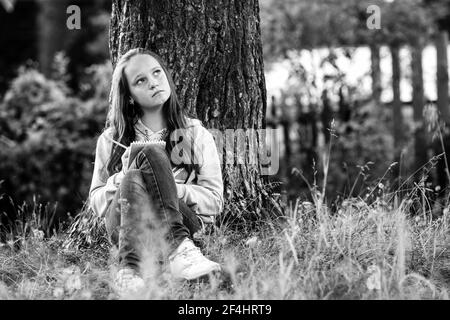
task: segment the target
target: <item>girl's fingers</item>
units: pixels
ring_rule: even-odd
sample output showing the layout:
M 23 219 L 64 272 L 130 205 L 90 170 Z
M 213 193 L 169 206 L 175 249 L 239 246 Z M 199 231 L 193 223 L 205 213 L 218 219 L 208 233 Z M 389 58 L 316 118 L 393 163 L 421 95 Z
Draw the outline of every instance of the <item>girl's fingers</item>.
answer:
M 127 148 L 121 158 L 122 164 L 123 167 L 126 168 L 128 167 L 128 162 L 130 151 L 130 147 L 127 147 Z

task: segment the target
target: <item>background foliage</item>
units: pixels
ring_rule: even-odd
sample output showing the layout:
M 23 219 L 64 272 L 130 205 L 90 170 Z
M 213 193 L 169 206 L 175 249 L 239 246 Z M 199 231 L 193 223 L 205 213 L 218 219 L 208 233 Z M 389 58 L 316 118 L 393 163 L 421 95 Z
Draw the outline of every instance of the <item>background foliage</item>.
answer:
M 334 135 L 328 174 L 327 197 L 332 200 L 338 195 L 358 195 L 368 184 L 377 182 L 394 161 L 398 161 L 399 147 L 395 148 L 392 136 L 393 119 L 391 104 L 378 101 L 362 91 L 360 86 L 347 83 L 346 76 L 336 63 L 335 49 L 343 49 L 347 58 L 352 59 L 353 49 L 366 45 L 411 46 L 420 39 L 432 44 L 432 34 L 439 29 L 448 30 L 449 2 L 441 0 L 398 0 L 394 1 L 322 0 L 311 1 L 301 0 L 260 0 L 261 23 L 266 71 L 280 61 L 288 61 L 290 78 L 296 80 L 284 88 L 275 110 L 267 113 L 267 122 L 285 129 L 291 139 L 282 141 L 285 151 L 290 148 L 291 154 L 282 154 L 280 174 L 271 180 L 284 182 L 280 189 L 286 190 L 292 200 L 300 195 L 308 198 L 309 190 L 300 178 L 291 172 L 293 168 L 302 170 L 310 181 L 323 178 L 323 160 L 327 152 L 330 122 L 334 118 Z M 0 78 L 0 193 L 11 197 L 14 203 L 30 202 L 37 196 L 42 203 L 57 203 L 58 216 L 78 213 L 86 200 L 91 178 L 96 136 L 101 132 L 105 121 L 111 72 L 108 62 L 103 63 L 108 57 L 107 32 L 110 14 L 110 4 L 103 0 L 77 0 L 72 3 L 81 6 L 83 17 L 81 30 L 70 32 L 64 28 L 68 1 L 18 1 L 13 11 L 0 10 L 1 26 L 23 31 L 14 39 L 6 32 L 1 32 L 0 45 L 9 48 L 0 54 L 0 66 L 6 66 Z M 298 52 L 305 49 L 311 51 L 325 47 L 331 53 L 321 61 L 320 67 L 331 67 L 334 72 L 326 73 L 321 80 L 299 62 Z M 401 125 L 405 136 L 400 148 L 408 149 L 402 165 L 411 173 L 415 124 L 411 118 L 405 118 Z M 375 4 L 381 8 L 382 28 L 378 30 L 369 30 L 366 25 L 368 6 Z M 320 81 L 327 82 L 330 104 L 325 106 Z M 306 126 L 317 131 L 315 141 L 306 141 Z M 339 97 L 339 88 L 347 88 L 349 94 Z M 54 62 L 51 68 L 43 57 L 53 57 Z
M 108 105 L 109 81 L 112 73 L 108 64 L 92 66 L 86 70 L 83 89 L 78 96 L 73 95 L 66 85 L 64 63 L 55 65 L 54 79 L 49 79 L 33 68 L 23 68 L 12 82 L 0 106 L 2 139 L 2 146 L 0 154 L 0 177 L 2 177 L 1 193 L 6 193 L 17 203 L 24 201 L 31 202 L 33 196 L 37 196 L 42 203 L 57 202 L 58 217 L 65 216 L 67 212 L 75 215 L 87 198 L 92 172 L 96 138 L 103 128 Z

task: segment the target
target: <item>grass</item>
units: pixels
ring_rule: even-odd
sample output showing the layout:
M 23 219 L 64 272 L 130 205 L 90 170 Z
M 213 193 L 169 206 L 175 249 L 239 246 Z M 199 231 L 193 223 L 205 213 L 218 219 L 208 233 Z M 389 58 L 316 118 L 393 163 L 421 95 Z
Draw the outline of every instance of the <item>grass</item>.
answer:
M 210 258 L 221 263 L 225 272 L 206 281 L 182 282 L 171 280 L 163 269 L 152 263 L 151 258 L 144 259 L 142 266 L 148 278 L 146 291 L 132 298 L 153 299 L 448 299 L 450 286 L 449 217 L 448 209 L 440 218 L 433 218 L 430 210 L 411 216 L 410 209 L 419 199 L 409 199 L 398 203 L 385 201 L 387 197 L 382 197 L 370 204 L 355 198 L 345 200 L 334 214 L 317 197 L 313 203 L 298 200 L 287 207 L 284 216 L 272 220 L 260 221 L 257 228 L 242 230 L 234 230 L 226 224 L 208 230 L 202 235 L 203 252 Z M 20 238 L 21 248 L 16 250 L 12 244 L 4 244 L 0 249 L 0 299 L 117 299 L 111 284 L 111 275 L 115 272 L 114 249 L 92 243 L 89 249 L 77 249 L 65 248 L 68 234 L 60 233 L 44 239 L 41 232 L 33 230 Z
M 381 182 L 384 177 L 361 198 L 347 198 L 332 212 L 326 204 L 325 194 L 329 164 L 329 155 L 323 158 L 324 177 L 322 188 L 307 183 L 311 193 L 312 203 L 299 198 L 293 203 L 272 200 L 281 215 L 262 218 L 251 224 L 239 223 L 239 229 L 224 220 L 217 226 L 211 226 L 196 238 L 206 256 L 222 265 L 223 273 L 211 276 L 207 280 L 184 282 L 171 279 L 165 267 L 156 262 L 150 250 L 142 259 L 141 268 L 146 279 L 147 288 L 136 295 L 124 298 L 153 299 L 396 299 L 449 299 L 450 281 L 450 207 L 438 209 L 427 196 L 424 178 L 409 189 L 389 193 Z M 41 219 L 43 208 L 35 205 L 29 222 L 24 222 L 23 213 L 18 228 L 20 236 L 0 247 L 0 299 L 117 299 L 111 280 L 116 270 L 116 249 L 107 244 L 101 221 L 84 208 L 68 230 L 50 235 L 50 229 L 40 227 L 53 219 Z M 233 212 L 241 212 L 237 204 L 229 203 L 222 216 L 227 217 Z

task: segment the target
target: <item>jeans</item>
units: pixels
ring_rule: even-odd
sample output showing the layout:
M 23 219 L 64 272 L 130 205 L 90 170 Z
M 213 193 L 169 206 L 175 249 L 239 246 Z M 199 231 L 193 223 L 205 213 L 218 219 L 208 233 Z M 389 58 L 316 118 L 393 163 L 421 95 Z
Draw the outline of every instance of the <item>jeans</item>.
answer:
M 199 219 L 195 212 L 182 200 L 178 198 L 176 184 L 172 172 L 171 163 L 163 147 L 156 145 L 149 145 L 144 148 L 135 158 L 124 176 L 106 213 L 106 227 L 111 243 L 119 247 L 119 263 L 137 270 L 145 254 L 149 253 L 166 256 L 176 248 L 186 237 L 190 237 L 201 227 Z

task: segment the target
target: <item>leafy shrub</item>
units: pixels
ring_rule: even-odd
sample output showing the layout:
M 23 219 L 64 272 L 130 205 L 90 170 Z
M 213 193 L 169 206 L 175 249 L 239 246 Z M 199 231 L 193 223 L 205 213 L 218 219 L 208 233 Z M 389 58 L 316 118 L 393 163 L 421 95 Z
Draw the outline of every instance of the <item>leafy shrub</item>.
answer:
M 88 71 L 85 82 L 91 89 L 89 93 L 81 94 L 85 100 L 71 95 L 61 77 L 57 80 L 48 79 L 35 69 L 21 70 L 18 77 L 12 81 L 11 85 L 0 105 L 0 134 L 3 144 L 0 153 L 0 180 L 5 180 L 1 186 L 0 193 L 7 193 L 13 198 L 15 203 L 30 202 L 36 194 L 42 203 L 58 202 L 57 216 L 60 218 L 65 216 L 67 212 L 75 213 L 79 211 L 87 197 L 92 173 L 96 139 L 104 125 L 108 104 L 108 89 L 106 84 L 109 80 L 108 65 L 92 66 Z M 95 85 L 104 82 L 103 86 Z
M 357 108 L 349 122 L 337 123 L 335 127 L 335 134 L 338 138 L 333 138 L 333 144 L 331 154 L 329 174 L 327 187 L 329 192 L 328 195 L 335 195 L 338 193 L 348 195 L 353 188 L 353 196 L 361 193 L 363 187 L 368 185 L 365 183 L 377 182 L 385 173 L 390 167 L 394 161 L 394 146 L 391 131 L 388 110 L 383 109 L 372 101 Z
M 27 130 L 34 124 L 33 122 L 37 120 L 36 113 L 41 112 L 41 109 L 46 109 L 48 104 L 55 102 L 61 102 L 65 100 L 65 94 L 55 82 L 45 78 L 41 73 L 33 69 L 21 69 L 17 78 L 13 80 L 9 89 L 6 93 L 0 108 L 2 122 L 2 135 L 3 135 L 15 141 L 19 142 L 23 141 L 26 137 Z

